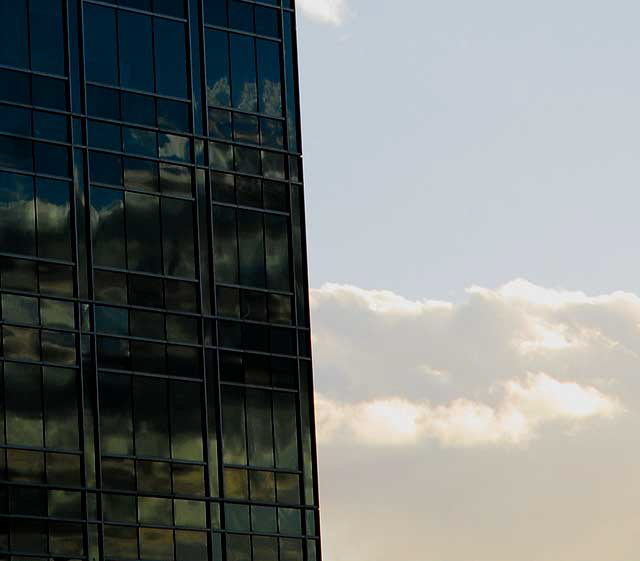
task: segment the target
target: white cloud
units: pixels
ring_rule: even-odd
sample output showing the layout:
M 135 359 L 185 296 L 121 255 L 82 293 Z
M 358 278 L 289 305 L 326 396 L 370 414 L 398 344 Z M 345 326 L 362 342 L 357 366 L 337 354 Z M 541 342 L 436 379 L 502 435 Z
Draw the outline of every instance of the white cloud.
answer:
M 559 381 L 544 373 L 528 375 L 524 381 L 513 380 L 504 384 L 502 401 L 495 407 L 463 398 L 457 399 L 446 405 L 434 407 L 428 402 L 415 402 L 399 398 L 381 399 L 347 404 L 328 399 L 320 394 L 316 397 L 319 440 L 325 444 L 336 438 L 352 438 L 365 444 L 376 445 L 412 445 L 421 439 L 434 439 L 446 446 L 477 446 L 507 443 L 518 444 L 533 437 L 537 428 L 543 424 L 559 420 L 574 421 L 595 417 L 612 417 L 621 410 L 619 403 L 593 387 L 583 387 L 576 383 Z
M 301 9 L 304 14 L 310 18 L 316 21 L 337 26 L 341 25 L 344 21 L 347 11 L 347 5 L 346 0 L 297 0 L 297 7 Z
M 330 284 L 312 291 L 316 403 L 325 558 L 329 561 L 376 561 L 401 556 L 406 560 L 491 561 L 506 559 L 517 561 L 627 561 L 638 548 L 630 528 L 636 527 L 640 487 L 636 475 L 640 465 L 640 451 L 630 445 L 640 430 L 640 415 L 635 404 L 640 402 L 640 297 L 622 292 L 593 296 L 582 292 L 541 287 L 518 278 L 498 288 L 472 287 L 463 302 L 441 302 L 426 298 L 412 300 L 389 291 Z M 574 535 L 591 536 L 585 543 L 576 543 Z

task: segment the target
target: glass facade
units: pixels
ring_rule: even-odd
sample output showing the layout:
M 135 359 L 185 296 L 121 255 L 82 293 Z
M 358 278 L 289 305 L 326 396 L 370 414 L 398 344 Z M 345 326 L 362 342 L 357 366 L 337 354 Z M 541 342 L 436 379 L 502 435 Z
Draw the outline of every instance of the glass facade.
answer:
M 293 0 L 0 0 L 0 560 L 320 561 L 304 213 Z

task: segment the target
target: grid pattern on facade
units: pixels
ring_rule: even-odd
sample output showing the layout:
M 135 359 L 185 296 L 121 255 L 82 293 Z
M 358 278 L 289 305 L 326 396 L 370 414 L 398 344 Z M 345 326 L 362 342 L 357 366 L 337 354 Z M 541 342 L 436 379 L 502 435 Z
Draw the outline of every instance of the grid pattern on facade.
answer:
M 0 0 L 0 559 L 314 561 L 320 558 L 303 200 L 293 0 Z

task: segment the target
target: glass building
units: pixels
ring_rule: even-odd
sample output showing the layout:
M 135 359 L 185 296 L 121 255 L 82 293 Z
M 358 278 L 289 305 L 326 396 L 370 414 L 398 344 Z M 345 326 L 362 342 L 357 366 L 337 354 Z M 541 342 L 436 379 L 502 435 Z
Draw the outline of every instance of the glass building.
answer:
M 315 561 L 320 557 L 295 34 L 294 0 L 0 0 L 0 560 Z

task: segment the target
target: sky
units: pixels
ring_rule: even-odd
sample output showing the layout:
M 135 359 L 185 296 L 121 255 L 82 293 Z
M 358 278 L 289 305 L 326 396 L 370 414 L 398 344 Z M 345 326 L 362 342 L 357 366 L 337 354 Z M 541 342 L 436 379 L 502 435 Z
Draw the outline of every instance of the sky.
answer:
M 640 523 L 640 445 L 640 263 L 638 259 L 640 160 L 637 156 L 640 126 L 639 5 L 630 1 L 539 1 L 298 0 L 300 71 L 324 561 L 584 561 L 635 561 Z

